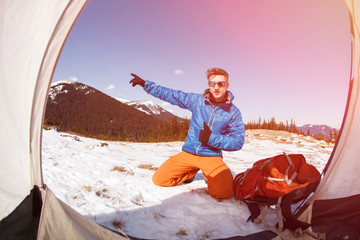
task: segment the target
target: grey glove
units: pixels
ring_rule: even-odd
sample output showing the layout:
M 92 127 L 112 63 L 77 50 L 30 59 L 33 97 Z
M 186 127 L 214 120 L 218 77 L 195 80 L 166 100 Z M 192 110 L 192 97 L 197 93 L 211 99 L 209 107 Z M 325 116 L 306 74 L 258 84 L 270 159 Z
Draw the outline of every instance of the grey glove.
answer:
M 203 123 L 204 129 L 201 129 L 200 132 L 199 137 L 199 141 L 203 143 L 208 143 L 210 136 L 212 133 L 212 132 L 209 127 L 204 121 Z

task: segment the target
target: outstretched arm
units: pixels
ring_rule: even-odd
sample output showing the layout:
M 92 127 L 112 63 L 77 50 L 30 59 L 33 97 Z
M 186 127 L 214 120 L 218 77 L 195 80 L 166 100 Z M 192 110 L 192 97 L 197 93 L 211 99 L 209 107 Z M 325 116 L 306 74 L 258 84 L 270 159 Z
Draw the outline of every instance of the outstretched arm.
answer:
M 153 82 L 144 80 L 135 74 L 131 74 L 134 78 L 129 82 L 131 83 L 133 87 L 137 85 L 138 85 L 142 86 L 145 91 L 151 95 L 165 101 L 178 106 L 182 108 L 187 109 L 191 111 L 192 106 L 194 105 L 193 102 L 199 97 L 198 94 L 190 93 L 185 93 L 180 90 L 176 90 L 168 88 L 158 85 Z

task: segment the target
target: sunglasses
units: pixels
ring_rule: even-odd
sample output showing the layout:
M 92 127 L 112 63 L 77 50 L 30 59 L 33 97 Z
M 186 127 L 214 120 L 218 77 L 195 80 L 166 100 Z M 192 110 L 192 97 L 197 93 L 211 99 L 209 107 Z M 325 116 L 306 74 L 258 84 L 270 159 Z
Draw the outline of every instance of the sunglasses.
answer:
M 222 88 L 227 84 L 224 82 L 208 82 L 209 87 L 215 87 L 216 84 L 219 88 Z

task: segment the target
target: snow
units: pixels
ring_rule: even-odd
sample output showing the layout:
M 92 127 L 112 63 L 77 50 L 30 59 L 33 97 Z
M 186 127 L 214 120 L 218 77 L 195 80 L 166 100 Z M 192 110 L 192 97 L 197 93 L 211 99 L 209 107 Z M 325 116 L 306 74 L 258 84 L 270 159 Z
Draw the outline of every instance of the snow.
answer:
M 121 98 L 115 97 L 113 98 L 123 103 L 127 103 L 132 101 L 130 100 Z
M 158 115 L 162 112 L 165 112 L 161 110 L 161 107 L 160 107 L 152 102 L 153 101 L 148 100 L 146 101 L 132 101 L 125 104 L 129 104 L 127 105 L 131 106 L 135 105 L 135 108 L 148 114 L 151 115 L 148 111 L 149 111 L 153 114 Z M 144 106 L 148 109 L 143 109 L 142 106 Z
M 133 101 L 125 99 L 119 98 L 114 98 L 117 100 L 130 106 L 132 106 L 136 108 L 138 110 L 150 115 L 154 114 L 155 115 L 159 115 L 163 112 L 165 112 L 165 110 L 160 107 L 149 100 L 145 100 Z M 145 108 L 145 109 L 143 108 L 144 106 Z
M 63 90 L 63 89 L 65 86 L 65 84 L 73 84 L 76 82 L 70 79 L 64 79 L 66 80 L 62 80 L 56 81 L 51 83 L 51 87 L 49 91 L 49 95 L 52 101 L 54 102 L 55 98 L 56 98 L 57 94 L 68 93 L 68 90 Z M 74 88 L 77 90 L 84 90 L 88 89 L 88 86 L 86 85 L 80 84 Z M 85 92 L 85 96 L 96 91 L 94 89 L 90 89 Z
M 66 80 L 62 80 L 56 81 L 51 83 L 51 87 L 56 86 L 62 84 L 72 84 L 76 82 L 70 79 L 64 79 Z
M 182 142 L 160 143 L 139 143 L 102 141 L 59 132 L 55 130 L 44 130 L 42 152 L 44 181 L 57 197 L 88 218 L 116 231 L 119 226 L 126 234 L 141 238 L 164 239 L 207 239 L 222 238 L 241 235 L 246 235 L 267 229 L 263 226 L 246 221 L 249 216 L 249 212 L 245 204 L 237 200 L 233 197 L 226 200 L 216 200 L 207 193 L 207 187 L 201 171 L 196 175 L 195 180 L 191 183 L 168 188 L 155 186 L 152 182 L 152 176 L 155 169 L 171 156 L 181 151 Z M 245 144 L 242 150 L 234 152 L 224 152 L 224 161 L 230 167 L 234 176 L 250 167 L 257 160 L 283 153 L 303 153 L 308 161 L 322 171 L 332 150 L 333 145 L 307 137 L 283 132 L 252 130 L 248 130 Z M 266 220 L 271 224 L 277 223 L 275 209 L 271 209 L 266 215 Z

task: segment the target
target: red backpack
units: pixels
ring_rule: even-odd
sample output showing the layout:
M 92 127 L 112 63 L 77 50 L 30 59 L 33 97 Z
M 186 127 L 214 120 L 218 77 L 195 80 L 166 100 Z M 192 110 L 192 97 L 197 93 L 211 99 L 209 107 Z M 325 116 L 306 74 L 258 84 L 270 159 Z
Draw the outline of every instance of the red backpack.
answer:
M 244 201 L 248 207 L 251 214 L 247 220 L 258 224 L 262 223 L 275 233 L 281 236 L 284 229 L 288 229 L 293 230 L 296 236 L 306 233 L 318 239 L 324 239 L 324 234 L 311 232 L 310 223 L 301 221 L 297 218 L 300 212 L 292 211 L 292 204 L 297 203 L 307 198 L 316 188 L 320 181 L 321 175 L 315 167 L 307 163 L 303 155 L 299 154 L 293 154 L 287 155 L 285 154 L 272 157 L 260 160 L 254 163 L 252 168 L 244 172 L 237 174 L 234 180 L 234 188 L 236 199 Z M 277 211 L 278 221 L 277 228 L 269 226 L 263 218 L 270 206 L 274 206 Z
M 301 154 L 292 154 L 288 155 L 284 154 L 260 160 L 254 163 L 252 168 L 244 172 L 237 174 L 234 180 L 234 188 L 236 199 L 253 199 L 255 196 L 259 196 L 271 198 L 277 198 L 283 196 L 292 191 L 299 188 L 305 187 L 310 184 L 319 181 L 321 175 L 315 167 L 307 163 L 303 155 Z

